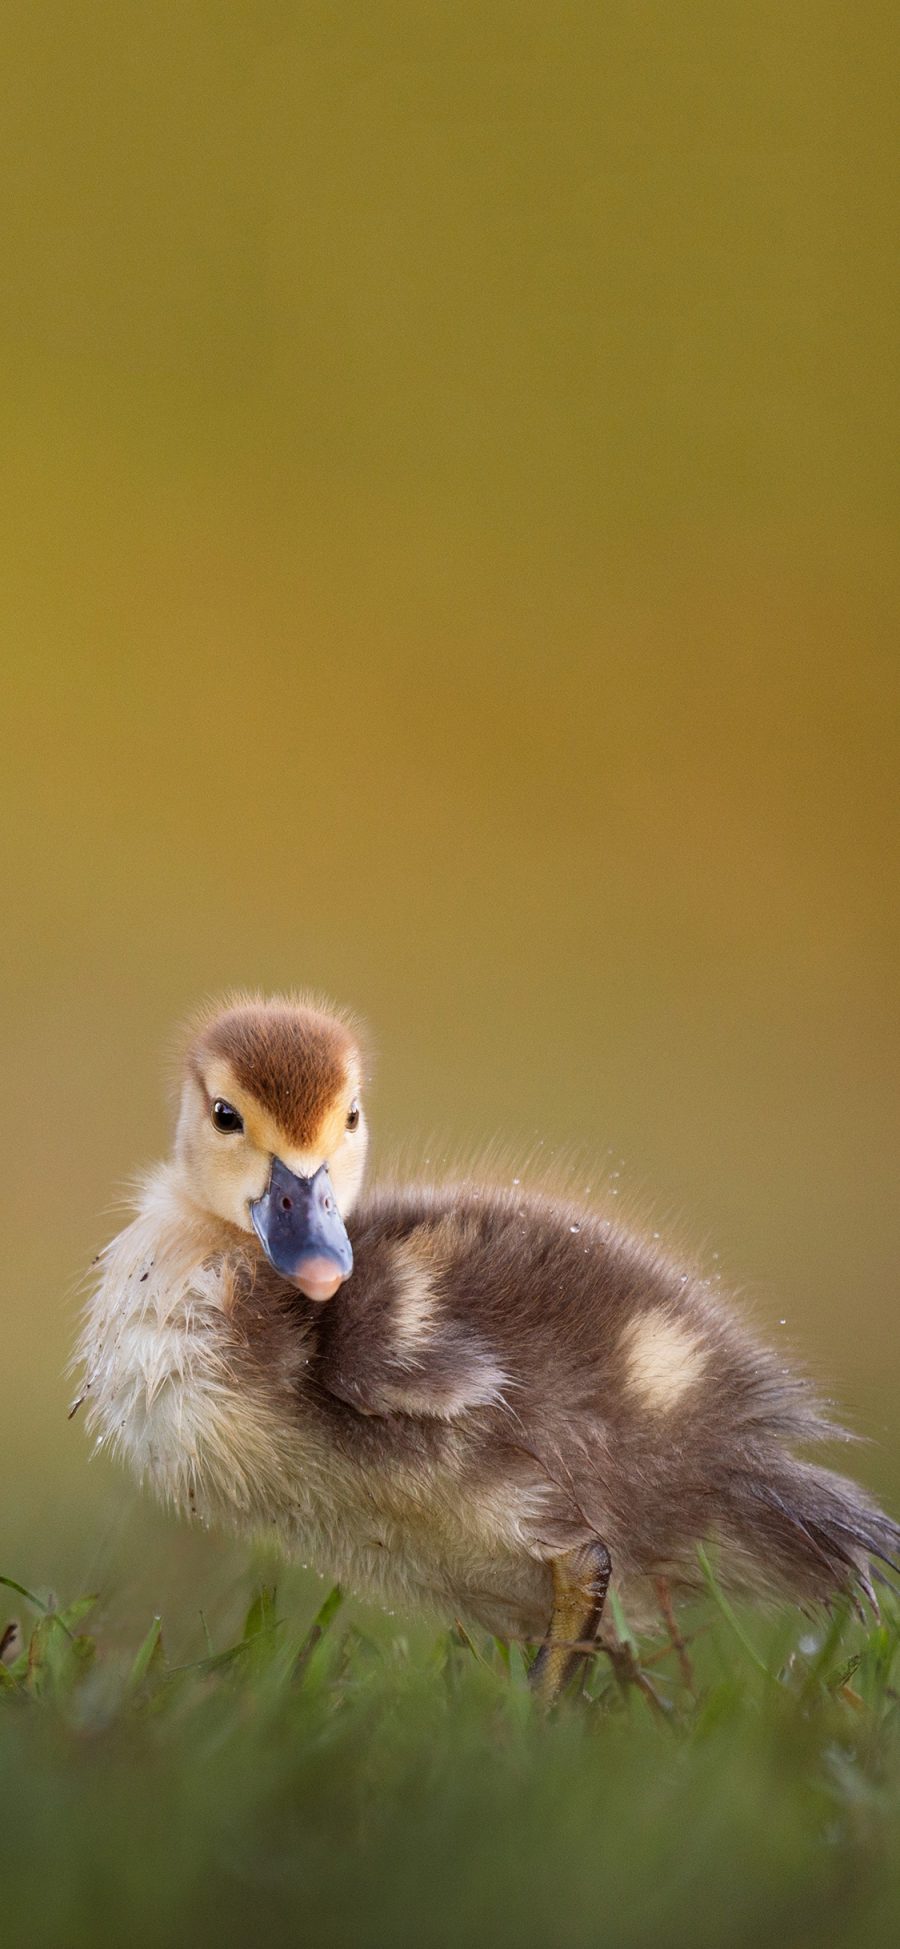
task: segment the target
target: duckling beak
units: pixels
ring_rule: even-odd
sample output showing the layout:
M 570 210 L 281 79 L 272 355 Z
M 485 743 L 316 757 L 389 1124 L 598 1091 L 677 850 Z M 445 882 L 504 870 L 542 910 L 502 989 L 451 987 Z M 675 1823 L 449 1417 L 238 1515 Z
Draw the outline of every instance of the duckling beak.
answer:
M 273 1266 L 308 1298 L 318 1301 L 328 1301 L 352 1272 L 353 1257 L 351 1244 L 335 1201 L 327 1164 L 321 1165 L 312 1178 L 297 1177 L 277 1157 L 273 1159 L 268 1188 L 262 1197 L 249 1205 L 251 1220 L 266 1254 Z

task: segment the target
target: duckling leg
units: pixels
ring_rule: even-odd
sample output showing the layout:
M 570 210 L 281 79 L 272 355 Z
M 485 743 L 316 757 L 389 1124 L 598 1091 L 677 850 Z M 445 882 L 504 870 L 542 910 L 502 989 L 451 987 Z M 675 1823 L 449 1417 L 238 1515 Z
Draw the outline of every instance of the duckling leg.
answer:
M 552 1704 L 583 1660 L 598 1631 L 611 1574 L 611 1561 L 607 1548 L 596 1540 L 551 1562 L 554 1598 L 549 1632 L 531 1668 L 530 1682 L 537 1697 L 546 1705 Z

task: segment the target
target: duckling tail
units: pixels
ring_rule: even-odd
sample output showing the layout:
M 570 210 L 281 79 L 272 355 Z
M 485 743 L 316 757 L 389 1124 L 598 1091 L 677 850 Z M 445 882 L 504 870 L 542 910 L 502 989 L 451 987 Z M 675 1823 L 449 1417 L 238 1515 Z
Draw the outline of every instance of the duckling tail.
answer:
M 809 1600 L 826 1602 L 844 1590 L 858 1604 L 863 1596 L 878 1614 L 874 1583 L 896 1585 L 900 1575 L 900 1527 L 852 1482 L 831 1471 L 781 1453 L 776 1460 L 732 1479 L 731 1490 L 733 1533 L 764 1571 L 767 1583 Z

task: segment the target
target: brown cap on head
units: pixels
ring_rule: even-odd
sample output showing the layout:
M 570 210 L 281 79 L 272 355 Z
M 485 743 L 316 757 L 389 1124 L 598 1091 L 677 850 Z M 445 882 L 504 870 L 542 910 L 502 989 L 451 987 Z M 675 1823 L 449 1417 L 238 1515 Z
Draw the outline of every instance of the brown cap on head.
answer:
M 359 1051 L 356 1035 L 346 1023 L 305 1002 L 276 998 L 239 1000 L 228 1004 L 201 1027 L 192 1040 L 187 1058 L 196 1072 L 209 1057 L 226 1059 L 239 1082 L 262 1105 L 298 1149 L 313 1142 L 322 1117 L 346 1083 L 348 1066 Z

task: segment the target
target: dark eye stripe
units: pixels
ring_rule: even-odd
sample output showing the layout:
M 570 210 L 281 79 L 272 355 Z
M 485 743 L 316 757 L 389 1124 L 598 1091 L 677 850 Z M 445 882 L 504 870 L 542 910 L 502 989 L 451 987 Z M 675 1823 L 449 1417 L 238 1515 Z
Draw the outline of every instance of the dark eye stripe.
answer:
M 219 1098 L 214 1101 L 211 1111 L 211 1116 L 215 1128 L 224 1134 L 234 1134 L 242 1131 L 244 1127 L 241 1115 L 233 1106 L 224 1099 Z

